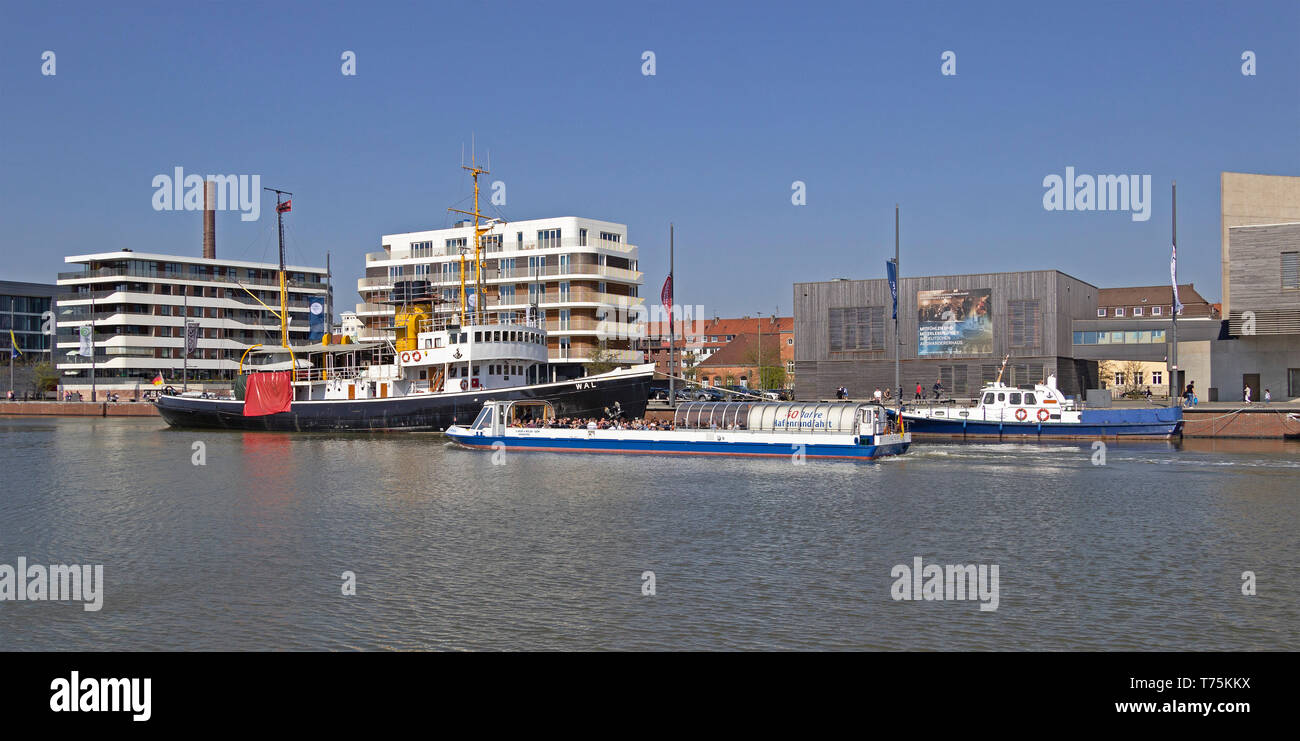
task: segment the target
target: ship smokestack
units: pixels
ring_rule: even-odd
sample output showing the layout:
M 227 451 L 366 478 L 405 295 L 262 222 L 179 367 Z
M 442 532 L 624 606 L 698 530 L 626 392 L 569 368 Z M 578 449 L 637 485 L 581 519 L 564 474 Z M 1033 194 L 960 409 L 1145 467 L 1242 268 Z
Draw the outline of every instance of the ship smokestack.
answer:
M 215 234 L 216 183 L 210 180 L 205 180 L 204 185 L 203 239 L 203 258 L 216 259 Z

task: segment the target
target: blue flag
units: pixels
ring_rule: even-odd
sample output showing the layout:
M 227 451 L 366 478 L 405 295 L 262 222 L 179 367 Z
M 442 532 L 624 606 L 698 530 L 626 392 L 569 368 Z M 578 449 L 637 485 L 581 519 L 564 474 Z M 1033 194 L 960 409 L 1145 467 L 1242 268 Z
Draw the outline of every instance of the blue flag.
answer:
M 887 260 L 887 273 L 892 299 L 892 319 L 897 319 L 898 293 L 898 287 L 897 264 L 892 260 Z
M 325 321 L 324 312 L 325 306 L 323 297 L 314 296 L 310 298 L 309 307 L 309 340 L 314 341 L 318 341 L 322 339 L 325 331 Z

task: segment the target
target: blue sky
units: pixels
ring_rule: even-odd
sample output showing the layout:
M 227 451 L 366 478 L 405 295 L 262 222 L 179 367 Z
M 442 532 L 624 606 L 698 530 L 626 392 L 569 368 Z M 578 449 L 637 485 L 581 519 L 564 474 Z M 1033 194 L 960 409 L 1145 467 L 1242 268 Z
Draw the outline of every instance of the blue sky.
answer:
M 180 166 L 193 173 L 261 174 L 262 183 L 295 192 L 288 232 L 290 261 L 320 264 L 332 253 L 339 309 L 351 307 L 366 251 L 378 250 L 380 234 L 445 226 L 470 185 L 457 166 L 472 134 L 492 155 L 493 175 L 507 184 L 507 219 L 576 215 L 627 223 L 647 278 L 643 295 L 656 296 L 667 267 L 668 223 L 677 227 L 677 300 L 723 315 L 790 310 L 793 281 L 882 276 L 893 247 L 893 205 L 903 205 L 904 275 L 1056 268 L 1098 285 L 1160 284 L 1168 279 L 1169 181 L 1179 181 L 1180 279 L 1219 299 L 1219 173 L 1224 170 L 1300 175 L 1300 2 L 1043 3 L 737 3 L 661 2 L 252 3 L 7 3 L 0 18 L 0 279 L 52 281 L 65 255 L 114 249 L 199 254 L 202 218 L 194 212 L 154 212 L 152 178 Z M 1126 212 L 1045 212 L 1043 178 L 1068 166 L 1093 174 L 1151 174 L 1155 191 L 1150 221 L 1134 222 Z M 273 260 L 276 247 L 273 208 L 256 223 L 218 215 L 218 251 L 223 257 Z M 957 76 L 940 75 L 941 53 L 957 53 Z M 357 53 L 357 76 L 341 75 L 343 50 Z M 790 204 L 794 180 L 806 182 L 807 206 Z M 44 50 L 56 52 L 57 75 L 40 75 Z M 1240 74 L 1245 49 L 1257 55 L 1257 76 Z M 640 74 L 645 50 L 656 54 L 656 76 Z

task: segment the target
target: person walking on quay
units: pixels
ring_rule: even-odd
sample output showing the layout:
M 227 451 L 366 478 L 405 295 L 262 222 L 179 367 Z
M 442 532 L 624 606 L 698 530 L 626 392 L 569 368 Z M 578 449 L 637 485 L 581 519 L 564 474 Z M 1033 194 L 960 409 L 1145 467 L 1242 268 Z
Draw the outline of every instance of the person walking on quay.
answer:
M 1243 394 L 1243 399 L 1246 404 L 1251 404 L 1251 390 L 1248 385 L 1244 387 Z
M 1271 403 L 1271 392 L 1267 387 L 1264 391 L 1263 400 L 1264 403 L 1267 404 Z
M 940 400 L 943 390 L 941 380 L 937 380 L 933 386 L 934 396 L 935 400 Z
M 880 388 L 876 386 L 873 396 L 875 403 L 879 405 L 882 401 L 882 392 Z
M 922 384 L 919 381 L 916 386 L 914 400 L 922 400 L 924 395 Z

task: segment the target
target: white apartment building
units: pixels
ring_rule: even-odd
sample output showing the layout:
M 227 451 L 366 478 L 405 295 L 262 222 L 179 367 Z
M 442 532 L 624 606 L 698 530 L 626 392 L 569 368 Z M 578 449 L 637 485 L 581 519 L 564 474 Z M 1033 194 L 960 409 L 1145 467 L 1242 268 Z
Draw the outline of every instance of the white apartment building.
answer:
M 517 311 L 522 319 L 531 311 L 542 320 L 548 333 L 549 357 L 554 377 L 569 378 L 584 375 L 584 366 L 601 343 L 616 362 L 641 363 L 641 353 L 633 350 L 631 341 L 641 329 L 635 318 L 644 300 L 639 294 L 643 276 L 637 265 L 637 248 L 627 242 L 627 225 L 575 217 L 561 217 L 495 224 L 483 238 L 485 309 L 492 311 Z M 366 276 L 358 281 L 362 302 L 355 312 L 364 325 L 359 340 L 392 339 L 392 306 L 376 303 L 393 289 L 394 281 L 427 281 L 446 302 L 436 309 L 439 314 L 459 312 L 461 283 L 460 266 L 462 251 L 466 251 L 466 292 L 470 297 L 476 292 L 473 259 L 474 228 L 463 221 L 453 228 L 387 235 L 382 236 L 382 251 L 366 254 Z
M 57 285 L 62 289 L 56 300 L 58 369 L 62 372 L 62 387 L 90 399 L 92 360 L 78 355 L 80 326 L 93 323 L 95 386 L 102 400 L 105 391 L 130 396 L 153 388 L 150 381 L 160 373 L 167 385 L 180 387 L 186 364 L 184 353 L 184 324 L 186 317 L 200 324 L 196 350 L 188 358 L 189 390 L 215 390 L 228 388 L 247 349 L 255 344 L 278 345 L 280 341 L 278 264 L 121 251 L 65 257 L 65 263 L 80 266 L 75 271 L 59 273 Z M 332 314 L 332 293 L 325 268 L 295 266 L 287 267 L 289 333 L 292 344 L 308 344 L 310 300 L 314 295 L 324 298 L 326 318 Z

